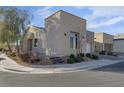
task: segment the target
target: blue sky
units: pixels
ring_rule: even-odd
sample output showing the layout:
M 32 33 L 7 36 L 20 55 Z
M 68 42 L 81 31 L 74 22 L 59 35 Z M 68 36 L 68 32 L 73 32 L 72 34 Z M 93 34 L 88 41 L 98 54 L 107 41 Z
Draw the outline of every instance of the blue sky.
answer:
M 87 29 L 91 31 L 98 32 L 105 32 L 111 34 L 124 33 L 124 7 L 118 6 L 120 7 L 115 6 L 117 7 L 102 7 L 104 6 L 97 7 L 75 6 L 33 6 L 29 7 L 31 6 L 25 7 L 27 6 L 23 7 L 25 6 L 21 7 L 19 7 L 17 8 L 24 9 L 25 9 L 29 11 L 33 16 L 31 23 L 33 25 L 41 27 L 44 27 L 44 19 L 46 18 L 55 12 L 59 10 L 64 10 L 68 12 L 83 18 L 87 20 Z

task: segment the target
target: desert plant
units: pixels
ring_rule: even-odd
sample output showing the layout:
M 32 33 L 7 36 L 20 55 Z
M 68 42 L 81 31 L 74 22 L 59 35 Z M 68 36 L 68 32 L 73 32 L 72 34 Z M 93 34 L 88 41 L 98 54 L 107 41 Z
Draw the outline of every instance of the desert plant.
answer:
M 80 53 L 76 56 L 79 56 L 84 57 L 85 56 L 84 53 Z
M 88 54 L 87 52 L 86 57 L 90 58 L 92 56 L 89 52 Z
M 99 54 L 101 55 L 105 55 L 106 53 L 106 51 L 100 51 Z
M 109 52 L 106 54 L 112 56 L 114 54 L 111 52 Z
M 76 62 L 80 62 L 84 61 L 84 58 L 80 56 L 78 56 Z
M 68 58 L 67 61 L 67 63 L 71 64 L 75 63 L 75 59 L 73 58 Z
M 100 58 L 96 55 L 92 55 L 91 58 L 94 59 L 98 60 Z
M 71 58 L 75 58 L 75 55 L 74 54 L 70 54 L 69 58 L 70 57 Z

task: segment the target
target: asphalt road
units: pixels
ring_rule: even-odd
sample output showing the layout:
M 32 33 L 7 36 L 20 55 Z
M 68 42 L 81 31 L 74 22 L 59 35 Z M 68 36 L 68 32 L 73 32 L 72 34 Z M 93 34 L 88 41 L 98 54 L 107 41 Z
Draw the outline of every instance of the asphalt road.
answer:
M 112 64 L 114 65 L 105 66 L 94 70 L 99 71 L 111 72 L 124 74 L 124 62 L 120 62 L 122 63 Z
M 0 72 L 0 86 L 3 87 L 92 87 L 90 86 L 95 87 L 116 87 L 123 86 L 124 88 L 124 74 L 120 74 L 108 72 L 94 71 L 86 71 L 84 72 L 76 72 L 72 73 L 56 74 L 50 74 L 42 75 L 44 74 L 38 75 L 30 75 L 16 74 Z
M 0 72 L 0 87 L 120 87 L 120 86 L 124 87 L 124 62 L 123 62 L 121 63 L 120 63 L 104 67 L 90 71 L 68 73 L 54 74 L 32 74 L 34 75 L 26 74 L 19 74 L 3 72 Z

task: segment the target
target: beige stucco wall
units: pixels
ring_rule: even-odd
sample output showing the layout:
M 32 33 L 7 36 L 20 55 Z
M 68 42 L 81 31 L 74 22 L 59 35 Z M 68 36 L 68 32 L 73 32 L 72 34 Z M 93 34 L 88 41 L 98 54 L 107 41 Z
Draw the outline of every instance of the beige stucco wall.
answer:
M 104 33 L 95 33 L 95 41 L 100 43 L 104 43 L 111 44 L 113 43 L 113 38 L 115 38 L 111 35 Z
M 124 33 L 120 33 L 116 35 L 115 34 L 114 39 L 121 39 L 122 38 L 123 40 L 124 36 Z
M 95 42 L 95 53 L 98 53 L 103 50 L 103 43 Z
M 115 34 L 114 39 L 115 39 L 113 45 L 113 52 L 122 53 L 124 53 L 124 33 L 120 33 L 116 35 Z
M 94 32 L 88 31 L 87 32 L 87 43 L 90 43 L 91 45 L 91 53 L 94 53 L 95 49 L 94 34 Z
M 46 40 L 46 36 L 45 31 L 42 30 L 44 29 L 40 29 L 35 27 L 30 27 L 27 31 L 27 32 L 24 39 L 23 40 L 23 52 L 27 53 L 28 52 L 34 52 L 41 53 L 45 53 L 46 47 L 47 47 Z M 28 39 L 32 39 L 33 43 L 32 41 L 32 51 L 28 51 Z M 38 47 L 34 47 L 34 39 L 37 38 L 38 39 L 37 46 Z
M 119 40 L 114 40 L 113 51 L 114 52 L 120 53 L 124 53 L 124 39 L 117 39 Z
M 104 33 L 95 33 L 95 52 L 99 52 L 103 50 L 104 49 L 106 51 L 110 51 L 110 49 L 112 53 L 113 49 L 113 38 L 115 38 L 111 35 Z M 109 49 L 107 48 L 109 48 L 108 45 L 112 47 Z
M 86 20 L 80 18 L 68 13 L 63 11 L 60 11 L 56 13 L 45 20 L 45 28 L 47 32 L 47 40 L 48 50 L 48 54 L 52 55 L 53 56 L 63 56 L 70 55 L 71 53 L 75 54 L 77 53 L 77 49 L 74 49 L 70 48 L 70 41 L 69 39 L 70 31 L 76 32 L 80 34 L 80 38 L 82 49 L 81 49 L 83 53 L 85 53 L 86 47 Z

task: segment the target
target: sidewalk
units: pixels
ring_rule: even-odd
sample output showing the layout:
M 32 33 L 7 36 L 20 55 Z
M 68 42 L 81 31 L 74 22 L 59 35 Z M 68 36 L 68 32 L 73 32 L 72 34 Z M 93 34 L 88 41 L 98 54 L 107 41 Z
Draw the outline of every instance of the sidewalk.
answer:
M 55 65 L 43 66 L 39 66 L 39 68 L 28 67 L 17 64 L 16 62 L 9 58 L 4 54 L 0 54 L 0 58 L 5 58 L 5 60 L 1 60 L 0 63 L 0 71 L 10 72 L 14 73 L 27 74 L 41 74 L 56 73 L 65 73 L 74 72 L 81 71 L 85 71 L 89 70 L 94 69 L 105 66 L 117 63 L 124 61 L 124 59 L 114 61 L 112 60 L 98 60 L 86 62 L 79 63 L 73 64 L 69 64 Z

